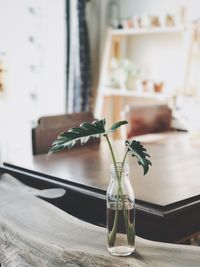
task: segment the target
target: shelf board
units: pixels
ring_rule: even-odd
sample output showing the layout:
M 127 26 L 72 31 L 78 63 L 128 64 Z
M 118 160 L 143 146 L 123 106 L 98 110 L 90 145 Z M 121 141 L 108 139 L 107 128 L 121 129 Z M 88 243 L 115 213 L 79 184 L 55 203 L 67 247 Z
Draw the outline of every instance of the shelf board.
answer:
M 153 28 L 129 29 L 115 29 L 111 30 L 111 34 L 114 35 L 118 36 L 121 35 L 132 35 L 149 34 L 166 33 L 181 33 L 185 31 L 186 27 L 181 26 L 179 27 L 158 27 Z
M 165 100 L 167 99 L 167 95 L 163 93 L 145 92 L 137 92 L 133 90 L 130 89 L 106 88 L 103 92 L 105 96 L 114 96 L 131 97 L 137 97 L 148 98 L 152 98 L 160 100 Z

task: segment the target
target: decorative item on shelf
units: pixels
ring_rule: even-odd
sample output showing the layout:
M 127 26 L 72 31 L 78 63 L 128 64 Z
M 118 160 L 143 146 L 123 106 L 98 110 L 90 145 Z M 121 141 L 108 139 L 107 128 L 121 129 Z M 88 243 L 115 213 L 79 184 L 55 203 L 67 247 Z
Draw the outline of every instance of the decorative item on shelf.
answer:
M 141 27 L 144 28 L 149 28 L 150 26 L 150 20 L 149 15 L 145 14 L 144 13 L 141 17 Z
M 135 87 L 135 83 L 137 79 L 139 72 L 138 68 L 130 60 L 126 59 L 119 60 L 115 58 L 114 57 L 111 61 L 111 70 L 110 79 L 109 84 L 110 82 L 111 87 L 115 88 L 128 89 L 134 89 Z
M 4 88 L 3 75 L 4 71 L 3 64 L 3 63 L 0 59 L 0 92 L 3 92 Z
M 142 26 L 141 17 L 139 16 L 135 16 L 132 18 L 132 22 L 133 28 L 138 29 L 138 28 L 142 28 Z
M 108 15 L 109 27 L 110 25 L 113 29 L 117 29 L 119 26 L 119 6 L 117 2 L 115 1 L 111 1 L 108 7 Z
M 122 20 L 122 23 L 121 23 L 124 29 L 129 29 L 133 28 L 133 21 L 130 19 L 126 19 Z
M 146 92 L 148 91 L 148 82 L 149 81 L 145 80 L 143 82 L 142 80 L 143 91 Z
M 157 93 L 162 93 L 164 88 L 164 82 L 154 82 L 154 92 Z
M 145 13 L 139 16 L 135 16 L 131 18 L 121 19 L 121 23 L 120 26 L 122 27 L 113 27 L 113 28 L 134 29 L 141 29 L 160 28 L 171 27 L 182 26 L 186 26 L 188 22 L 187 17 L 187 9 L 184 7 L 180 7 L 182 8 L 179 8 L 175 15 L 170 13 L 165 13 L 161 12 L 157 14 L 145 14 Z
M 151 27 L 160 27 L 161 25 L 160 21 L 159 16 L 152 15 L 154 16 L 150 16 L 150 23 Z
M 186 26 L 188 23 L 188 11 L 186 7 L 185 6 L 181 6 L 179 10 L 179 14 L 178 16 L 179 20 L 179 24 L 183 26 Z
M 153 82 L 150 80 L 143 80 L 142 83 L 142 92 L 153 92 Z
M 173 15 L 169 14 L 166 15 L 165 23 L 167 27 L 174 27 L 175 25 L 175 17 Z
M 2 51 L 1 53 L 0 51 L 0 93 L 3 93 L 5 89 L 5 83 L 6 83 L 5 79 L 5 75 L 6 71 L 7 71 L 5 65 L 6 65 L 5 61 L 6 63 L 6 52 Z
M 66 132 L 60 134 L 53 144 L 48 153 L 52 153 L 71 148 L 79 141 L 83 146 L 90 138 L 98 138 L 102 135 L 106 140 L 110 149 L 111 157 L 113 162 L 111 180 L 107 192 L 107 214 L 108 246 L 108 250 L 112 255 L 125 256 L 132 254 L 135 249 L 135 208 L 134 195 L 128 176 L 128 166 L 125 162 L 128 154 L 130 154 L 137 159 L 138 164 L 143 166 L 144 175 L 147 173 L 151 164 L 150 157 L 147 153 L 145 148 L 138 141 L 132 140 L 125 140 L 126 149 L 122 161 L 117 162 L 112 145 L 109 138 L 109 134 L 115 132 L 120 127 L 128 123 L 127 121 L 120 121 L 114 124 L 111 128 L 107 129 L 105 127 L 106 123 L 105 119 L 103 119 L 98 121 L 98 120 L 91 123 L 84 122 L 79 127 L 73 128 Z

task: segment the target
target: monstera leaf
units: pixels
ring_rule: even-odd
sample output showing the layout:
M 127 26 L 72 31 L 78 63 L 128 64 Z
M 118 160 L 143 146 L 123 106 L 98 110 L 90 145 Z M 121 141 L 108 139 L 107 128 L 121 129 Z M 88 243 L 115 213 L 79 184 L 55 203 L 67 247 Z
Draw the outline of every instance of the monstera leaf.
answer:
M 77 141 L 80 141 L 83 146 L 90 138 L 97 138 L 103 135 L 108 134 L 110 130 L 111 131 L 113 132 L 122 125 L 127 123 L 126 121 L 122 121 L 115 124 L 114 124 L 107 133 L 105 127 L 106 122 L 105 119 L 101 119 L 103 120 L 97 120 L 91 123 L 85 122 L 84 122 L 78 127 L 72 128 L 66 132 L 60 134 L 53 144 L 49 151 L 50 154 L 56 152 L 60 151 L 66 148 L 69 149 L 75 145 Z
M 91 137 L 98 137 L 106 132 L 105 127 L 106 122 L 104 118 L 101 120 L 92 122 L 92 123 L 83 122 L 79 127 L 72 128 L 70 129 L 66 132 L 60 134 L 57 139 L 53 142 L 52 146 L 49 151 L 49 153 L 52 153 L 60 151 L 66 148 L 70 149 L 72 147 L 76 144 L 77 141 L 80 141 L 82 145 L 86 143 Z
M 109 132 L 113 132 L 117 130 L 117 129 L 123 125 L 128 124 L 128 122 L 126 121 L 120 121 L 112 125 L 112 127 L 107 131 Z
M 128 149 L 133 157 L 136 157 L 139 165 L 142 165 L 144 171 L 144 175 L 148 172 L 149 168 L 149 165 L 152 165 L 151 161 L 147 158 L 150 158 L 150 155 L 146 153 L 146 149 L 143 147 L 139 141 L 132 140 L 134 141 L 129 142 L 127 139 L 125 143 L 128 148 Z

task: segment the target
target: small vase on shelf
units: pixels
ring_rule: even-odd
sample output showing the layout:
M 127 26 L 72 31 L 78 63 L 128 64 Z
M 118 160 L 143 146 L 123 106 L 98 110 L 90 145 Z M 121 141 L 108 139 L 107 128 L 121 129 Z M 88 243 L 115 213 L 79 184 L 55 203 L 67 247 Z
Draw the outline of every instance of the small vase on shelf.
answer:
M 117 163 L 116 165 L 112 165 L 111 170 L 111 180 L 107 192 L 107 220 L 108 250 L 112 255 L 119 256 L 125 256 L 129 255 L 133 253 L 135 249 L 135 200 L 133 190 L 129 178 L 129 168 L 128 164 Z

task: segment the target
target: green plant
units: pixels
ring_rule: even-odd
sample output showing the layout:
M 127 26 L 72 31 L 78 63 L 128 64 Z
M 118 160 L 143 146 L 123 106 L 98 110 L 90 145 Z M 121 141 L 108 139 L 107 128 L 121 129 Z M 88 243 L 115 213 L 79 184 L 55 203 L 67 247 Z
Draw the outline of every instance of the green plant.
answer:
M 120 121 L 116 123 L 110 128 L 107 131 L 105 127 L 106 123 L 106 119 L 101 120 L 97 120 L 91 123 L 84 122 L 78 127 L 72 128 L 66 132 L 60 134 L 57 139 L 53 142 L 52 146 L 49 151 L 49 153 L 52 153 L 60 151 L 64 149 L 69 149 L 73 147 L 78 141 L 83 145 L 91 138 L 98 138 L 101 136 L 105 137 L 108 144 L 110 150 L 113 163 L 117 170 L 117 163 L 113 149 L 110 140 L 108 136 L 111 133 L 116 131 L 119 127 L 129 123 L 126 121 Z M 122 168 L 124 164 L 126 159 L 129 152 L 133 157 L 137 157 L 137 163 L 143 167 L 144 175 L 148 172 L 151 163 L 149 154 L 147 154 L 146 149 L 142 146 L 140 142 L 133 140 L 132 141 L 126 140 L 125 144 L 127 148 L 122 161 Z M 108 240 L 110 244 L 113 244 L 115 241 L 117 229 L 118 211 L 116 210 L 113 228 L 109 235 Z M 130 240 L 133 238 L 131 236 L 133 232 L 131 228 L 134 226 L 130 224 L 126 211 L 124 211 L 124 216 L 126 227 L 127 239 Z M 117 172 L 118 190 L 118 194 L 117 198 L 119 201 L 119 198 L 123 199 L 123 192 L 121 186 L 121 173 Z

